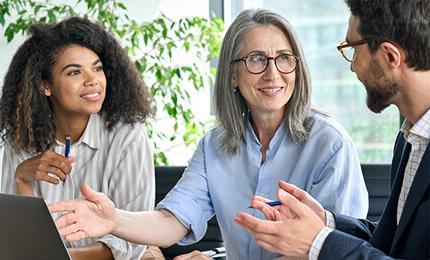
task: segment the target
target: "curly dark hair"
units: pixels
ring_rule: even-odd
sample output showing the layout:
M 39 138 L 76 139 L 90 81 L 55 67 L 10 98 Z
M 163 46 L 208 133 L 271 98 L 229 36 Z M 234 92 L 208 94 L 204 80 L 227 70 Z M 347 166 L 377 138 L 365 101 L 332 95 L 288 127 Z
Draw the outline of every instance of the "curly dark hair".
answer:
M 385 41 L 390 41 L 399 44 L 405 51 L 407 55 L 406 62 L 408 66 L 417 70 L 430 70 L 430 1 L 425 0 L 345 0 L 353 15 L 359 19 L 359 25 L 358 32 L 365 38 L 371 38 L 376 39 L 369 43 L 369 48 L 374 53 L 381 43 Z
M 51 82 L 52 78 L 51 73 L 59 53 L 70 45 L 76 44 L 90 49 L 96 53 L 102 62 L 107 82 L 106 95 L 100 113 L 105 118 L 106 126 L 109 130 L 122 119 L 126 123 L 144 122 L 146 118 L 154 113 L 153 101 L 138 70 L 118 41 L 101 26 L 86 19 L 77 17 L 72 17 L 55 24 L 39 24 L 31 26 L 29 31 L 31 35 L 20 47 L 14 56 L 5 77 L 0 104 L 0 131 L 3 142 L 7 140 L 15 151 L 21 150 L 28 152 L 41 152 L 50 148 L 55 140 L 55 127 L 49 101 L 42 91 L 43 82 Z

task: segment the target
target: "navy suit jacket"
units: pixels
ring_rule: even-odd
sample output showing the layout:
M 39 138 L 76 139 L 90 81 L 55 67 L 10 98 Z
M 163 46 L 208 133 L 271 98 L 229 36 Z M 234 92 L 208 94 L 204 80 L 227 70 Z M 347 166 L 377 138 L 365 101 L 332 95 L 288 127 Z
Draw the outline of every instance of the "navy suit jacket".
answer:
M 393 258 L 414 259 L 430 259 L 430 145 L 428 145 L 421 161 L 407 198 L 400 221 L 398 225 L 396 220 L 398 199 L 400 193 L 403 180 L 405 167 L 409 157 L 410 151 L 410 144 L 407 143 L 402 133 L 399 133 L 395 144 L 393 162 L 392 160 L 391 184 L 392 190 L 385 209 L 378 224 L 370 222 L 366 220 L 360 220 L 334 213 L 336 224 L 336 230 L 330 233 L 324 243 L 318 259 L 389 259 Z

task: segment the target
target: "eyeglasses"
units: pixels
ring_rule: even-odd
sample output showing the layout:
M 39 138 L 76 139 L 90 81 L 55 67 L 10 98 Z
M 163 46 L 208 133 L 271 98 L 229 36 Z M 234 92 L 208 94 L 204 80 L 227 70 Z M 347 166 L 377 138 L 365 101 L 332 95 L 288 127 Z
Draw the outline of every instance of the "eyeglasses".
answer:
M 365 38 L 367 39 L 362 39 L 357 41 L 351 42 L 344 41 L 340 43 L 337 47 L 338 51 L 340 52 L 344 59 L 348 61 L 349 62 L 353 62 L 353 61 L 355 57 L 355 49 L 351 47 L 368 43 L 375 39 L 371 38 Z
M 290 54 L 282 54 L 276 57 L 270 57 L 260 54 L 250 54 L 250 55 L 234 60 L 233 63 L 243 61 L 247 70 L 252 74 L 258 74 L 262 73 L 266 70 L 268 66 L 269 60 L 274 60 L 275 66 L 280 73 L 285 74 L 292 73 L 296 69 L 299 58 L 297 56 Z

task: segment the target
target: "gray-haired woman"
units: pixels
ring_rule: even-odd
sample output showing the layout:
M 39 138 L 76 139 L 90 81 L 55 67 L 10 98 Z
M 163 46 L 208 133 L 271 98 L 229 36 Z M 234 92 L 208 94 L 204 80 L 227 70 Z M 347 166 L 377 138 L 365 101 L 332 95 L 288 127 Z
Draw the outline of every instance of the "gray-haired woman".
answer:
M 311 110 L 310 105 L 311 84 L 302 49 L 293 28 L 282 16 L 267 10 L 245 10 L 235 19 L 225 35 L 220 55 L 215 86 L 216 115 L 220 125 L 207 133 L 200 143 L 181 179 L 153 212 L 130 213 L 116 209 L 103 194 L 95 193 L 86 186 L 82 189 L 88 201 L 76 201 L 52 205 L 52 210 L 77 210 L 74 214 L 56 220 L 62 234 L 71 240 L 110 232 L 125 239 L 141 243 L 167 246 L 174 243 L 187 244 L 196 242 L 203 237 L 207 227 L 207 221 L 216 214 L 224 239 L 228 259 L 271 259 L 279 256 L 260 247 L 250 235 L 233 221 L 238 211 L 244 211 L 260 217 L 264 217 L 260 211 L 248 207 L 253 196 L 257 195 L 275 199 L 279 181 L 284 180 L 308 191 L 328 209 L 357 217 L 365 217 L 368 209 L 367 193 L 361 172 L 357 153 L 350 138 L 340 125 L 323 115 Z

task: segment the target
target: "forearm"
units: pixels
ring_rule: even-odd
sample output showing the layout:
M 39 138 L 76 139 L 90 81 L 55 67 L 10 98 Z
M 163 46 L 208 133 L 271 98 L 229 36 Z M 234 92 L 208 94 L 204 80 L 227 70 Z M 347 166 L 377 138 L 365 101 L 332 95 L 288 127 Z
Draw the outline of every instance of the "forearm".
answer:
M 139 212 L 132 212 L 116 209 L 115 228 L 112 233 L 113 234 L 123 239 L 134 243 L 156 245 L 162 247 L 166 247 L 172 245 L 182 238 L 189 232 L 172 213 L 166 210 Z
M 78 260 L 82 259 L 83 260 L 87 259 L 102 260 L 112 260 L 113 256 L 111 251 L 109 247 L 104 244 L 100 242 L 97 242 L 89 246 L 77 248 L 71 248 L 69 249 L 69 253 L 72 259 L 74 260 Z

